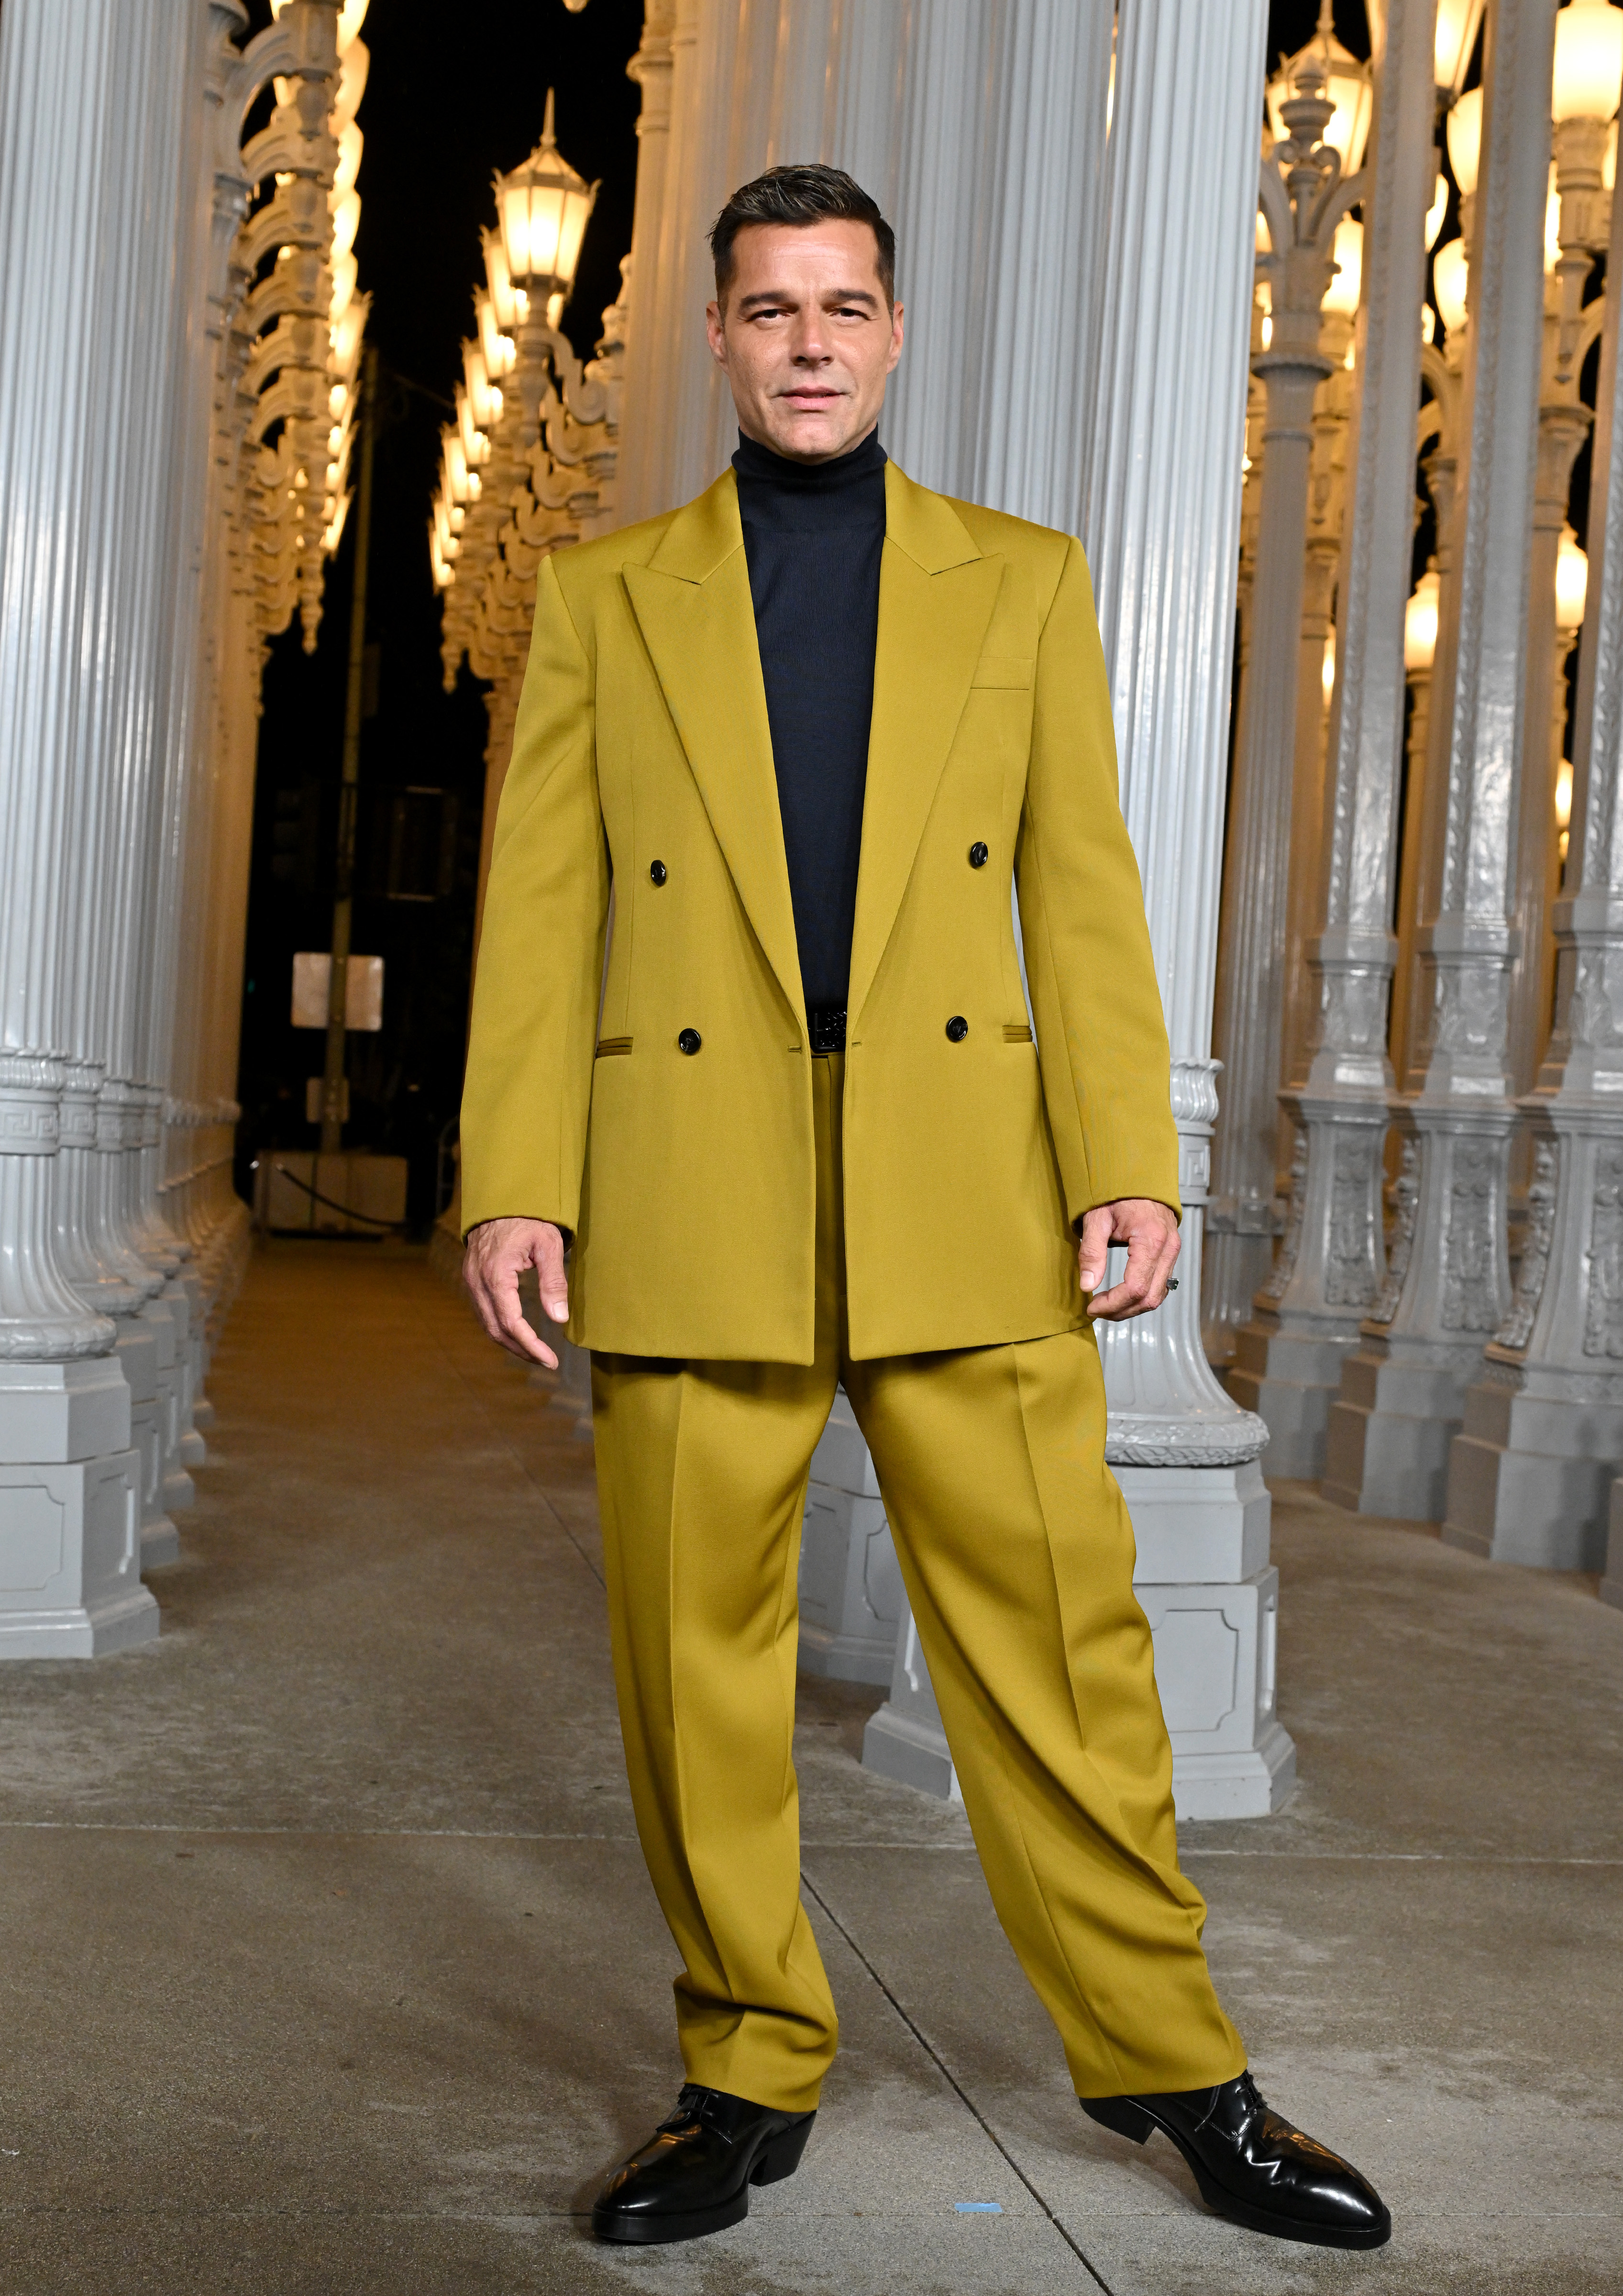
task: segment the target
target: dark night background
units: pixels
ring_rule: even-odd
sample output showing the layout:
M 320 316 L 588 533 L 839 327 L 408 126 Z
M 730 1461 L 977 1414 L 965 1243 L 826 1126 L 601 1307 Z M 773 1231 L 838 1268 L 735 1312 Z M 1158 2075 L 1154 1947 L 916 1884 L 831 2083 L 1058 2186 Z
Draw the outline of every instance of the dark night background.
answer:
M 372 64 L 359 117 L 365 137 L 357 252 L 360 289 L 373 297 L 368 334 L 385 367 L 370 568 L 368 709 L 363 740 L 353 948 L 385 958 L 384 1029 L 348 1038 L 351 1116 L 346 1143 L 411 1160 L 410 1219 L 421 1233 L 435 1217 L 439 1144 L 455 1118 L 461 1086 L 484 775 L 484 691 L 463 667 L 453 695 L 441 691 L 440 611 L 430 577 L 426 532 L 444 412 L 423 392 L 450 401 L 481 269 L 479 230 L 494 220 L 491 176 L 521 162 L 538 141 L 547 86 L 556 86 L 558 146 L 588 180 L 602 180 L 564 326 L 580 354 L 589 355 L 631 237 L 639 93 L 624 70 L 641 37 L 642 0 L 594 0 L 578 15 L 556 0 L 488 0 L 478 14 L 479 73 L 458 60 L 468 27 L 437 0 L 374 0 L 363 29 Z M 315 1146 L 317 1130 L 304 1121 L 305 1081 L 322 1068 L 323 1037 L 289 1023 L 292 954 L 329 947 L 355 526 L 328 570 L 319 649 L 307 659 L 297 626 L 274 643 L 263 685 L 240 1081 L 239 1185 L 260 1148 Z M 1315 0 L 1275 0 L 1269 13 L 1268 66 L 1312 35 Z M 1362 0 L 1337 0 L 1336 32 L 1356 54 L 1370 46 Z M 254 30 L 270 20 L 268 0 L 250 0 Z
M 563 331 L 589 356 L 630 242 L 639 93 L 624 70 L 641 37 L 642 0 L 594 0 L 578 16 L 556 0 L 488 0 L 472 20 L 433 0 L 373 0 L 362 32 L 372 59 L 358 120 L 365 135 L 357 254 L 360 290 L 373 298 L 367 332 L 385 367 L 449 402 L 472 322 L 471 292 L 483 277 L 479 230 L 495 220 L 491 176 L 522 162 L 539 139 L 547 86 L 556 86 L 559 150 L 588 180 L 602 179 Z M 456 1112 L 461 1088 L 484 775 L 484 688 L 463 668 L 455 694 L 442 692 L 439 607 L 430 573 L 426 531 L 445 413 L 426 398 L 388 383 L 376 459 L 368 607 L 370 715 L 364 725 L 353 945 L 355 952 L 385 958 L 384 1029 L 348 1038 L 352 1112 L 345 1144 L 411 1159 L 410 1218 L 420 1232 L 434 1218 L 438 1138 Z M 317 653 L 305 657 L 297 624 L 274 643 L 263 683 L 240 1081 L 239 1185 L 250 1194 L 248 1164 L 261 1147 L 314 1147 L 318 1131 L 304 1121 L 305 1080 L 322 1070 L 323 1036 L 290 1026 L 292 954 L 330 947 L 354 537 L 353 519 L 328 576 Z M 253 30 L 269 20 L 268 0 L 250 0 Z M 480 69 L 463 53 L 476 20 Z

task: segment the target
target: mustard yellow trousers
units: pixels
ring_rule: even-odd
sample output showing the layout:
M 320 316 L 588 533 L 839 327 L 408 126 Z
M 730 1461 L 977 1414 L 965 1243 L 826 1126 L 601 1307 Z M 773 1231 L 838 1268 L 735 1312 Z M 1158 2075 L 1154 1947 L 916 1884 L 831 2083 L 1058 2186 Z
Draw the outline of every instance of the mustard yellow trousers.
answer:
M 1206 1907 L 1176 1866 L 1169 1747 L 1154 1681 L 1151 1633 L 1132 1591 L 1132 1526 L 1104 1460 L 1106 1404 L 1092 1330 L 982 1349 L 852 1363 L 846 1353 L 840 1119 L 843 1059 L 814 1062 L 818 1157 L 817 1350 L 813 1365 L 594 1357 L 594 1434 L 617 1688 L 635 1819 L 655 1890 L 684 1964 L 674 1990 L 688 2079 L 783 2111 L 811 2109 L 837 2044 L 836 2012 L 799 1892 L 798 1801 L 793 1762 L 799 1533 L 810 1459 L 841 1380 L 870 1449 L 980 1858 L 1000 1922 L 1060 2033 L 1079 2095 L 1179 2091 L 1227 2080 L 1245 2067 L 1243 2045 L 1215 1997 L 1200 1941 Z M 973 1268 L 973 1221 L 940 1244 Z

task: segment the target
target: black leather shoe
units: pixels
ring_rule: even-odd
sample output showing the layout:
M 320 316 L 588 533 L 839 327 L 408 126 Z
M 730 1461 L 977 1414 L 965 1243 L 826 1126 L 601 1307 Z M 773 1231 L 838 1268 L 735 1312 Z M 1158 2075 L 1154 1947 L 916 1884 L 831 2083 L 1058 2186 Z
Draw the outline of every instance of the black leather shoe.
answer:
M 676 2108 L 646 2145 L 613 2172 L 593 2210 L 593 2230 L 599 2238 L 618 2242 L 672 2243 L 706 2235 L 739 2222 L 749 2214 L 749 2188 L 786 2178 L 799 2168 L 816 2112 L 795 2114 L 773 2110 L 713 2089 L 687 2084 L 680 2092 Z
M 1184 2093 L 1079 2099 L 1089 2117 L 1116 2133 L 1143 2144 L 1157 2128 L 1181 2150 L 1209 2206 L 1244 2226 L 1283 2238 L 1337 2248 L 1373 2249 L 1388 2242 L 1391 2231 L 1390 2215 L 1368 2181 L 1349 2164 L 1269 2109 L 1248 2071 L 1220 2087 Z

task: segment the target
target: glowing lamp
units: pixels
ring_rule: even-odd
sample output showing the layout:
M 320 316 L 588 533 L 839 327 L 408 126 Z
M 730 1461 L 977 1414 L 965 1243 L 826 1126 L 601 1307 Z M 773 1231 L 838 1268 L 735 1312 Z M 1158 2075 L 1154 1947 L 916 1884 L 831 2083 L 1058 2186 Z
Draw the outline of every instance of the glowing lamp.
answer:
M 1571 118 L 1606 121 L 1617 111 L 1623 77 L 1623 13 L 1604 0 L 1571 0 L 1556 13 L 1552 116 L 1558 124 Z
M 1322 683 L 1324 705 L 1328 709 L 1332 702 L 1334 690 L 1336 669 L 1336 639 L 1333 630 L 1326 635 L 1322 668 Z
M 566 299 L 572 289 L 582 239 L 600 186 L 587 184 L 558 152 L 553 138 L 554 99 L 548 90 L 542 141 L 522 167 L 496 179 L 497 213 L 509 279 L 514 288 L 547 298 L 559 294 Z
M 340 14 L 337 30 L 337 46 L 340 56 L 343 57 L 357 36 L 367 12 L 368 0 L 344 0 Z
M 1486 0 L 1439 0 L 1434 44 L 1434 84 L 1455 98 L 1471 63 Z
M 1549 172 L 1544 239 L 1544 266 L 1546 275 L 1553 275 L 1561 256 L 1561 201 L 1557 185 L 1557 166 L 1552 161 Z
M 1586 596 L 1587 559 L 1570 524 L 1565 524 L 1558 545 L 1555 576 L 1555 600 L 1557 628 L 1566 633 L 1577 632 L 1583 625 Z
M 1334 235 L 1333 254 L 1337 266 L 1323 299 L 1323 310 L 1349 317 L 1356 316 L 1358 305 L 1361 277 L 1363 235 L 1363 224 L 1349 217 L 1339 223 Z
M 343 127 L 338 136 L 339 157 L 330 201 L 334 208 L 353 190 L 359 172 L 364 147 L 364 137 L 358 124 L 352 119 Z
M 1281 107 L 1298 94 L 1297 78 L 1311 65 L 1322 66 L 1328 53 L 1324 93 L 1335 108 L 1322 133 L 1322 143 L 1340 152 L 1344 176 L 1355 173 L 1361 167 L 1373 119 L 1373 82 L 1368 65 L 1361 62 L 1331 34 L 1318 34 L 1297 54 L 1285 60 L 1266 87 L 1269 125 L 1276 140 L 1283 140 L 1290 133 Z
M 345 119 L 352 119 L 358 111 L 365 87 L 369 68 L 369 51 L 364 42 L 355 39 L 343 54 L 339 75 L 339 85 L 332 109 Z
M 1566 833 L 1570 830 L 1573 784 L 1573 768 L 1570 760 L 1562 758 L 1558 766 L 1555 783 L 1553 806 L 1556 826 L 1562 833 L 1562 855 L 1564 859 Z
M 1438 637 L 1439 578 L 1435 568 L 1430 568 L 1420 578 L 1406 608 L 1404 647 L 1406 670 L 1411 673 L 1431 671 Z
M 1474 195 L 1479 176 L 1482 124 L 1483 92 L 1480 86 L 1462 96 L 1447 116 L 1447 136 L 1448 157 L 1457 185 L 1464 198 Z
M 1426 214 L 1424 228 L 1424 243 L 1428 251 L 1434 249 L 1446 217 L 1449 188 L 1447 178 L 1439 172 L 1437 176 L 1433 201 Z
M 488 432 L 501 418 L 503 408 L 502 393 L 489 380 L 482 352 L 476 343 L 464 340 L 463 349 L 465 390 L 474 425 L 480 432 Z
M 512 372 L 517 361 L 516 345 L 512 338 L 502 332 L 496 323 L 493 299 L 488 291 L 476 291 L 474 301 L 480 341 L 487 375 L 498 380 Z
M 1447 334 L 1452 336 L 1464 328 L 1467 319 L 1468 265 L 1463 240 L 1456 237 L 1437 251 L 1433 258 L 1433 297 L 1435 307 Z

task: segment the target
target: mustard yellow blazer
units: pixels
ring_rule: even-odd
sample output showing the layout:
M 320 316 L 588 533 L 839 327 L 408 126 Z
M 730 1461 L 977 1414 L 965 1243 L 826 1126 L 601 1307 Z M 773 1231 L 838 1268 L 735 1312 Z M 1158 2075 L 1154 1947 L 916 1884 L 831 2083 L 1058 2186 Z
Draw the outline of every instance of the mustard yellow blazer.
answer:
M 463 1223 L 529 1215 L 576 1232 L 570 1337 L 611 1353 L 808 1363 L 813 1359 L 815 1173 L 810 1060 L 791 902 L 735 482 L 730 471 L 688 506 L 545 561 L 514 743 L 497 816 L 479 958 L 462 1128 Z M 1084 554 L 1065 535 L 930 492 L 889 465 L 874 690 L 849 989 L 843 1121 L 849 1341 L 855 1358 L 1032 1339 L 1081 1324 L 1074 1225 L 1091 1206 L 1131 1194 L 1178 1204 L 1168 1047 L 1135 858 L 1121 816 L 1106 677 Z M 1014 873 L 1037 1042 L 1022 994 L 1009 898 Z

